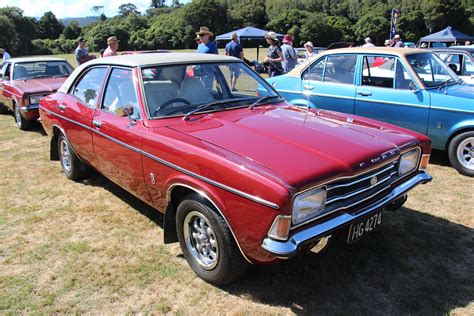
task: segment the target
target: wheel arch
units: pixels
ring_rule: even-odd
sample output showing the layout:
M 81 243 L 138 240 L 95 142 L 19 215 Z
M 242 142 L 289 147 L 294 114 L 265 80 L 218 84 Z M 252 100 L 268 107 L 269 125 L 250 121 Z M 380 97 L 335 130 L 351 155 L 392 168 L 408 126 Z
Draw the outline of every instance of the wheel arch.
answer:
M 53 125 L 52 128 L 52 135 L 50 145 L 50 160 L 53 161 L 59 161 L 59 153 L 57 144 L 59 135 L 64 135 L 67 139 L 65 132 L 62 128 L 57 125 Z
M 461 127 L 453 132 L 451 134 L 447 140 L 445 144 L 445 148 L 446 152 L 448 151 L 451 141 L 457 136 L 464 133 L 474 131 L 474 123 L 471 127 L 470 125 Z
M 225 221 L 230 231 L 239 250 L 247 262 L 252 263 L 243 251 L 235 234 L 232 227 L 219 206 L 219 203 L 215 202 L 205 190 L 199 189 L 192 185 L 178 182 L 169 185 L 166 196 L 167 200 L 167 205 L 164 216 L 164 243 L 170 243 L 177 242 L 178 240 L 176 228 L 176 211 L 180 201 L 186 196 L 190 194 L 194 194 L 200 198 L 205 203 L 218 213 Z

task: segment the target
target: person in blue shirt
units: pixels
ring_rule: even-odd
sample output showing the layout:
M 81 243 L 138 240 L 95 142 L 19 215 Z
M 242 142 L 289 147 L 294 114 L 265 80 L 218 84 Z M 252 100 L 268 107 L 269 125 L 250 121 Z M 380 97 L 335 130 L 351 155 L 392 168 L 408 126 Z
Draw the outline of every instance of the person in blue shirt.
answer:
M 199 44 L 197 49 L 197 53 L 212 54 L 218 54 L 218 50 L 214 42 L 210 42 L 209 39 L 213 34 L 214 33 L 210 32 L 208 28 L 204 26 L 201 26 L 200 29 L 196 34 L 201 40 L 201 44 Z
M 225 47 L 225 52 L 226 56 L 230 56 L 243 60 L 244 58 L 243 49 L 239 42 L 238 41 L 238 36 L 235 32 L 231 37 L 232 39 Z M 230 79 L 231 87 L 232 91 L 236 91 L 236 88 L 235 88 L 237 80 L 240 74 L 240 67 L 238 64 L 234 65 L 230 64 L 229 66 L 230 74 Z

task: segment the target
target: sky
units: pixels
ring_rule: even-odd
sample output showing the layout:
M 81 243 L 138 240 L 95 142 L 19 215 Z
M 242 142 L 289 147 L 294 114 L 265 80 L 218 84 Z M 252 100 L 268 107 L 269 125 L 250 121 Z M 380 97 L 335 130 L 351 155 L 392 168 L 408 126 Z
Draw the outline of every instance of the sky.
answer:
M 83 17 L 96 15 L 92 9 L 93 6 L 104 6 L 103 13 L 108 17 L 117 16 L 118 8 L 122 3 L 133 3 L 141 13 L 144 13 L 149 7 L 151 0 L 94 0 L 87 1 L 81 0 L 9 0 L 0 0 L 0 7 L 11 6 L 16 6 L 23 10 L 25 16 L 40 17 L 47 11 L 51 11 L 60 19 L 68 17 Z M 179 1 L 186 4 L 189 0 Z M 166 1 L 167 5 L 171 3 L 171 1 Z

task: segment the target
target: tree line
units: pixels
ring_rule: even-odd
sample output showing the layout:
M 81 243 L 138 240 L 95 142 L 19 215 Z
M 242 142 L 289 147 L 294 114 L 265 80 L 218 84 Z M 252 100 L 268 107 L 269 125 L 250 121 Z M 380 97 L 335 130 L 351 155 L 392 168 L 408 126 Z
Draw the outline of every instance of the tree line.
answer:
M 295 36 L 296 47 L 311 39 L 316 46 L 326 46 L 333 42 L 344 41 L 359 43 L 369 35 L 377 45 L 381 45 L 388 36 L 392 8 L 401 10 L 398 29 L 400 34 L 405 41 L 417 41 L 420 37 L 442 29 L 449 25 L 470 35 L 474 34 L 474 6 L 472 0 L 421 0 L 416 2 L 409 0 L 298 0 L 294 1 L 280 0 L 194 0 L 184 5 L 172 0 L 172 5 L 166 6 L 165 1 L 153 0 L 147 12 L 139 12 L 133 3 L 126 3 L 119 6 L 116 16 L 108 18 L 102 12 L 96 22 L 81 28 L 75 20 L 65 27 L 52 12 L 47 12 L 38 20 L 24 15 L 21 9 L 14 7 L 0 8 L 0 47 L 4 47 L 15 55 L 50 54 L 70 53 L 75 50 L 77 37 L 83 36 L 87 39 L 90 50 L 97 51 L 105 47 L 107 37 L 114 35 L 120 39 L 120 50 L 173 49 L 194 48 L 195 31 L 205 24 L 216 34 L 224 33 L 240 27 L 252 26 Z

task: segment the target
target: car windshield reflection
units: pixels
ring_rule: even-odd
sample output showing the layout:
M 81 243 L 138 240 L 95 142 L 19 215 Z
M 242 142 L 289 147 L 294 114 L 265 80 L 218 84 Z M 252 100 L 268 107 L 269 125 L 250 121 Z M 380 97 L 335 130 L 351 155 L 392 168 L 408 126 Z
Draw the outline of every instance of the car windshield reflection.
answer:
M 165 66 L 157 66 L 142 69 L 142 77 L 148 110 L 152 118 L 158 118 L 183 115 L 196 112 L 223 110 L 240 107 L 247 106 L 263 96 L 278 96 L 268 84 L 241 63 L 220 63 Z
M 66 77 L 70 75 L 72 71 L 72 67 L 68 63 L 60 61 L 41 61 L 37 62 L 24 62 L 16 64 L 13 70 L 13 80 L 25 80 L 38 78 L 51 77 Z
M 438 56 L 430 53 L 424 53 L 422 54 L 416 54 L 408 55 L 407 59 L 409 63 L 422 82 L 424 83 L 427 88 L 436 88 L 446 84 L 455 83 L 460 81 L 459 77 L 444 63 L 440 60 Z

